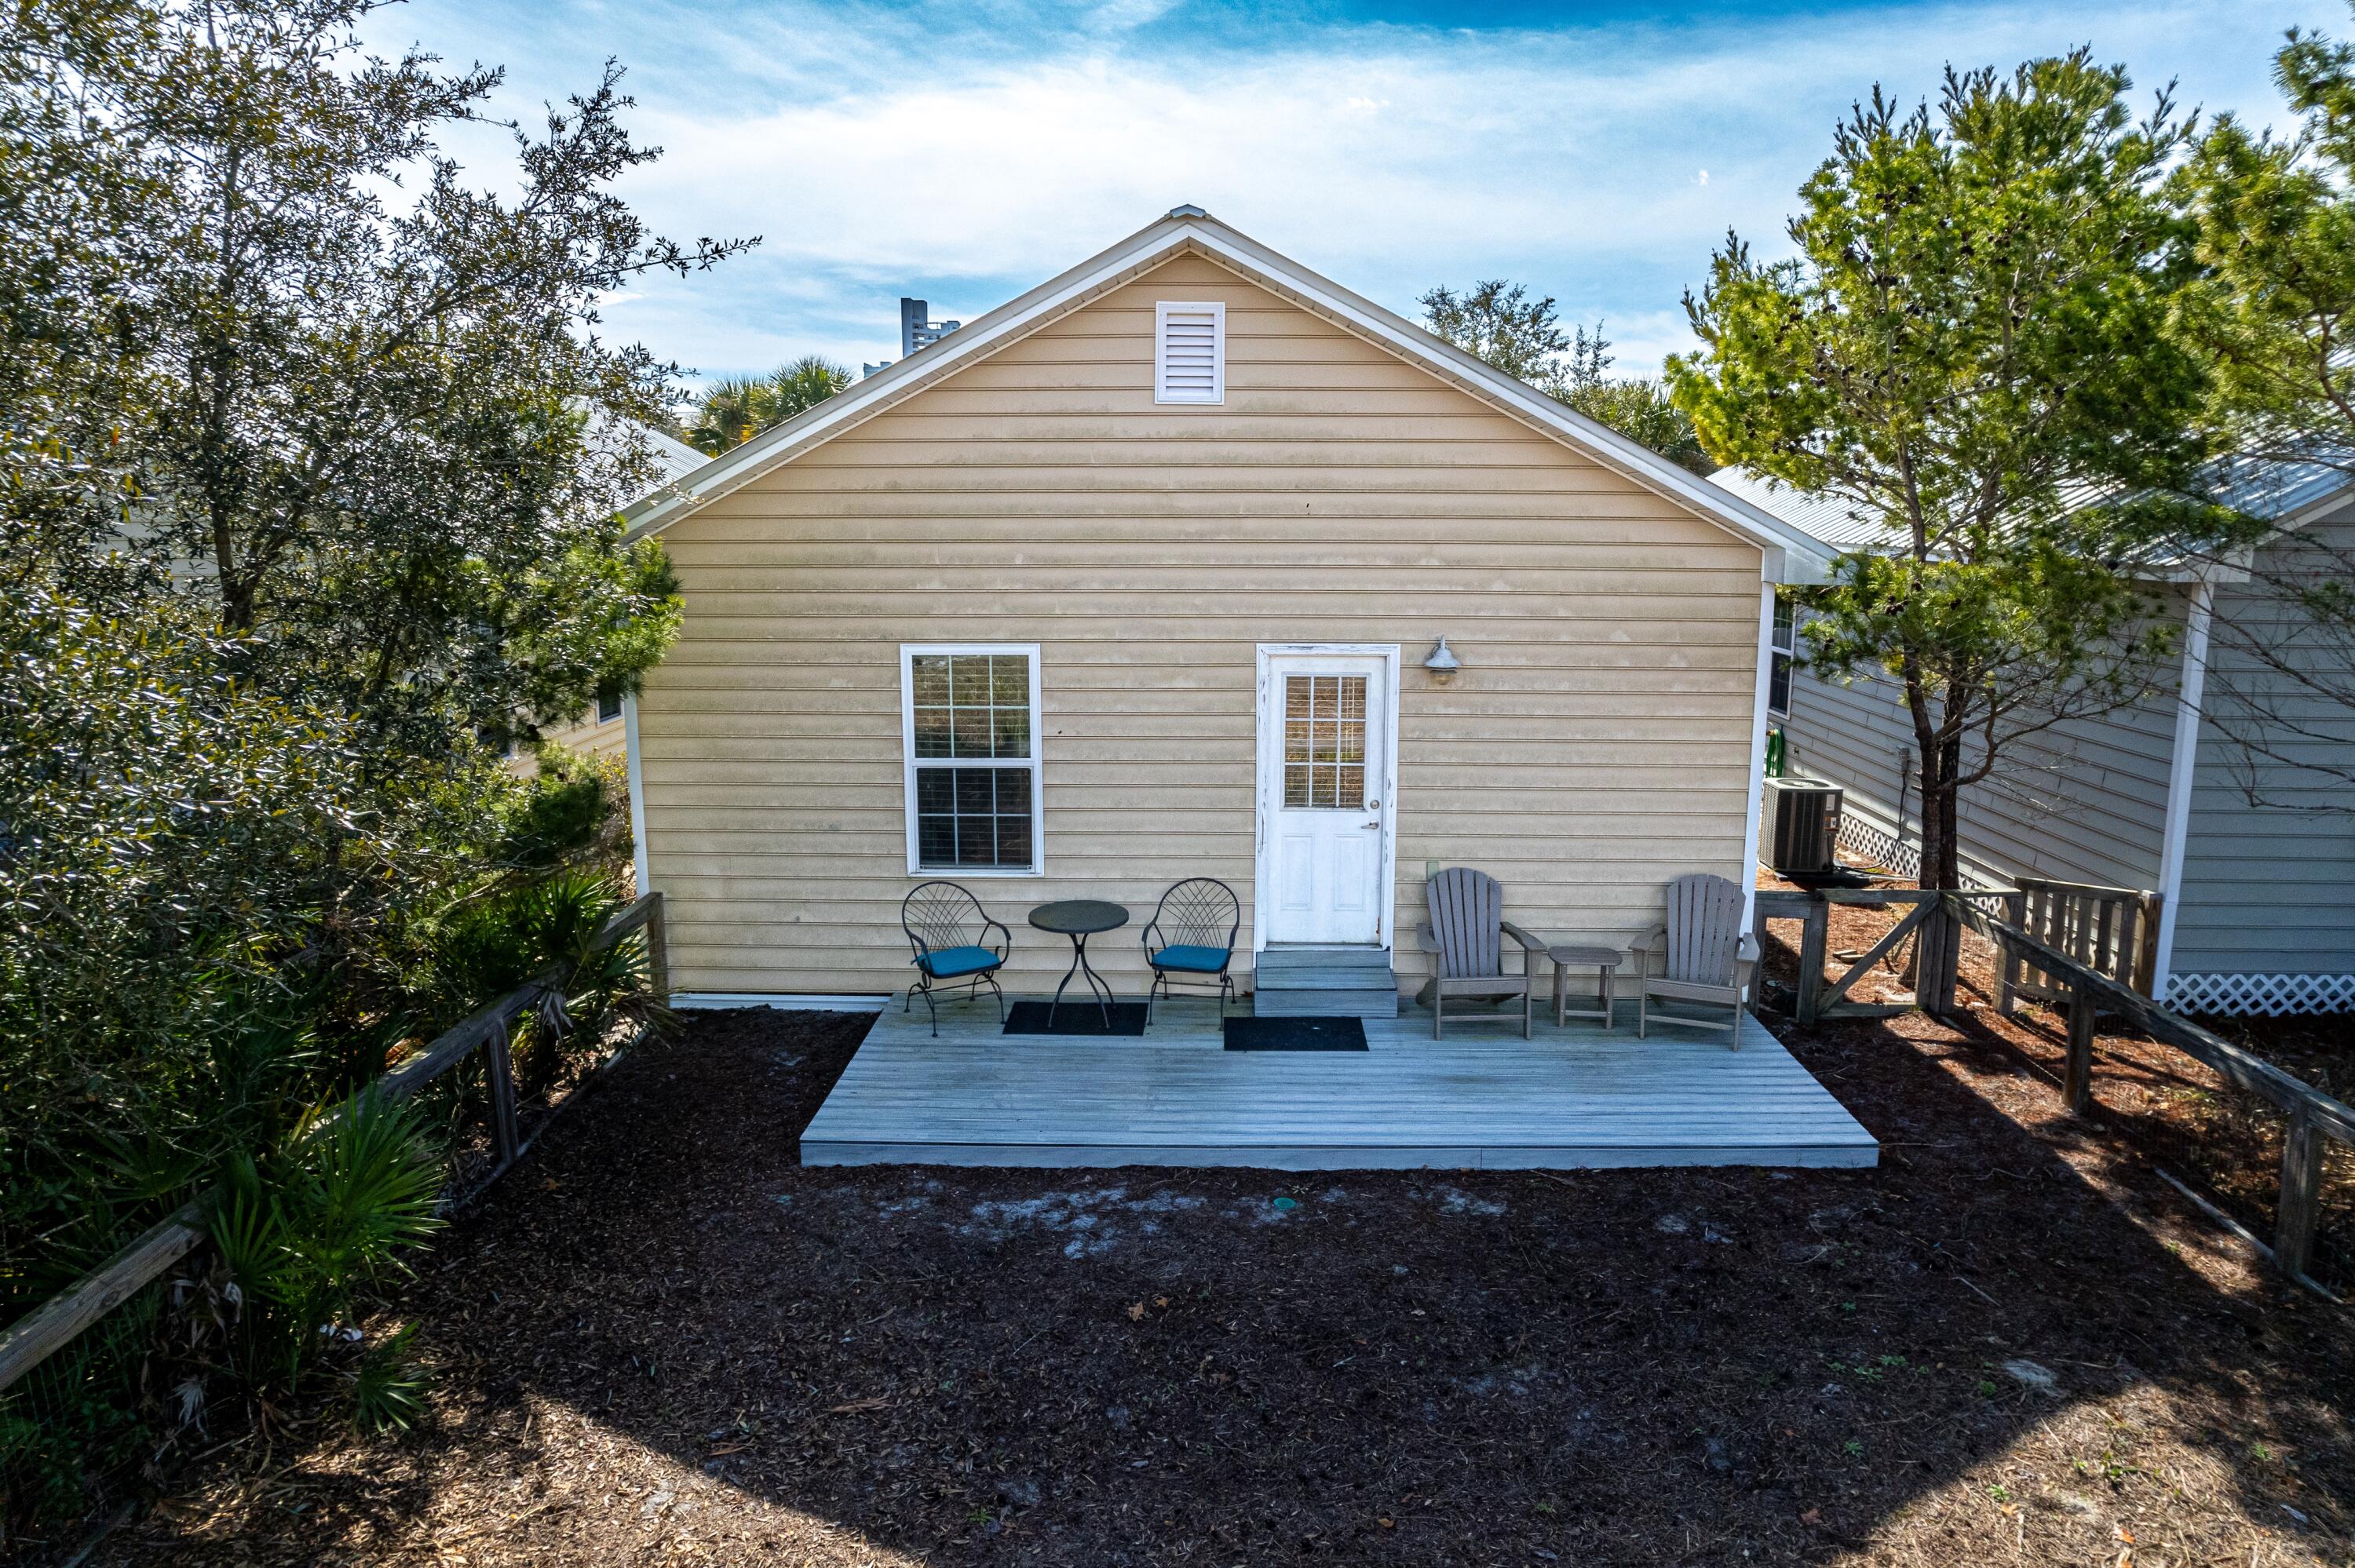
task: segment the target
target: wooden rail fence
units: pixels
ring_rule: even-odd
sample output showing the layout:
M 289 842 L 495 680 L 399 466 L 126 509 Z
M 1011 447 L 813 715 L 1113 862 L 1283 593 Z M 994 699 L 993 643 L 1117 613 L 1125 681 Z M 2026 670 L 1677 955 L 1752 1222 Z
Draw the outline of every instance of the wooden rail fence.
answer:
M 2016 892 L 2004 895 L 2003 907 L 2007 923 L 2147 998 L 2153 992 L 2159 897 L 2156 892 L 2022 877 Z M 2002 950 L 1998 968 L 1998 1012 L 2009 1017 L 2019 999 L 2055 1001 L 2066 1000 L 2066 991 L 2031 980 L 2030 967 L 2015 950 Z
M 204 1239 L 201 1201 L 197 1199 L 157 1224 L 74 1284 L 0 1332 L 0 1390 L 5 1390 L 196 1249 Z M 487 1051 L 491 1101 L 491 1130 L 496 1162 L 485 1182 L 504 1172 L 521 1153 L 515 1086 L 508 1053 L 508 1033 L 515 1020 L 553 989 L 560 977 L 552 970 L 516 989 L 439 1037 L 364 1090 L 403 1101 L 479 1050 Z M 587 952 L 601 952 L 643 927 L 645 930 L 653 993 L 659 998 L 668 994 L 667 959 L 660 892 L 648 893 L 611 918 L 592 938 Z
M 1799 948 L 1796 1016 L 1805 1026 L 1832 1017 L 1887 1017 L 1913 1011 L 1917 1002 L 1857 1002 L 1845 1000 L 1851 988 L 1908 936 L 1917 934 L 1933 957 L 1925 969 L 1917 963 L 1917 996 L 1930 1012 L 1950 1011 L 1953 984 L 1953 938 L 1945 896 L 1934 891 L 1878 887 L 1870 888 L 1829 888 L 1814 891 L 1760 890 L 1756 895 L 1756 919 L 1761 927 L 1770 919 L 1798 919 L 1804 923 Z M 1835 906 L 1881 908 L 1905 907 L 1908 912 L 1826 990 L 1825 974 L 1830 909 Z M 2011 890 L 1997 890 L 1964 897 L 2003 897 Z M 1946 959 L 1942 966 L 1936 959 L 1942 938 Z
M 2008 1015 L 2018 998 L 2054 1001 L 2066 1008 L 2067 1042 L 2062 1094 L 2072 1115 L 2090 1115 L 2096 1015 L 2105 1012 L 2187 1054 L 2282 1112 L 2286 1119 L 2273 1255 L 2284 1274 L 2312 1289 L 2324 1289 L 2309 1277 L 2328 1139 L 2355 1146 L 2355 1109 L 2150 1000 L 2148 942 L 2155 930 L 2156 898 L 2137 890 L 2024 881 L 2020 888 L 1939 893 L 1903 889 L 1759 890 L 1756 920 L 1799 919 L 1803 924 L 1796 1013 L 1803 1025 L 1835 1017 L 1881 1017 L 1921 1008 L 1937 1013 L 1954 1010 L 1954 936 L 1966 921 L 1987 934 L 1998 948 L 1999 1009 Z M 1921 963 L 1915 1002 L 1867 1004 L 1844 1001 L 1856 980 L 1916 930 L 1926 948 L 1942 931 L 1948 945 L 1942 967 L 1934 959 Z M 1886 935 L 1828 987 L 1824 977 L 1828 916 L 1834 906 L 1911 908 Z
M 2233 1086 L 2274 1106 L 2286 1119 L 2273 1253 L 2275 1263 L 2289 1277 L 2318 1290 L 2323 1288 L 2307 1276 L 2319 1214 L 2328 1139 L 2355 1146 L 2355 1109 L 2140 994 L 2129 985 L 2009 922 L 1987 921 L 1987 929 L 2006 957 L 2043 973 L 2067 1003 L 2067 1051 L 2062 1081 L 2062 1100 L 2072 1114 L 2089 1115 L 2093 1105 L 2093 1047 L 2096 1012 L 2105 1011 L 2211 1068 Z

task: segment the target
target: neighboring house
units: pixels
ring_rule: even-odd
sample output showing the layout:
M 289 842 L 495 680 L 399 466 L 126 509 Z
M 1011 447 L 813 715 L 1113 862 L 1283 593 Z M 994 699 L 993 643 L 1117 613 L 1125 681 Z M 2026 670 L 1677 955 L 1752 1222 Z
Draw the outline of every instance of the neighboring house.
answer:
M 603 759 L 622 758 L 626 752 L 626 727 L 623 722 L 622 700 L 618 693 L 601 693 L 591 706 L 565 724 L 542 726 L 541 740 Z M 666 485 L 709 461 L 704 453 L 660 431 L 648 429 L 643 431 L 665 473 Z M 527 755 L 519 755 L 515 766 L 527 772 L 531 764 Z
M 1241 895 L 1243 953 L 1283 943 L 1405 950 L 1395 979 L 1412 989 L 1426 864 L 1469 863 L 1503 879 L 1507 916 L 1529 928 L 1628 941 L 1659 920 L 1666 882 L 1693 870 L 1749 881 L 1763 746 L 1767 623 L 1775 583 L 1821 580 L 1825 553 L 1800 532 L 1188 207 L 699 470 L 630 514 L 635 533 L 661 535 L 683 588 L 682 635 L 625 709 L 640 885 L 665 893 L 671 975 L 685 1001 L 890 994 L 911 976 L 900 905 L 920 882 L 948 877 L 972 887 L 1015 935 L 1007 989 L 1051 989 L 1071 948 L 1024 924 L 1029 906 L 1078 895 L 1120 901 L 1133 920 L 1089 949 L 1117 985 L 1142 991 L 1138 930 L 1171 882 L 1211 874 Z M 1424 668 L 1443 635 L 1461 673 Z
M 2267 677 L 2210 631 L 2214 620 L 2251 627 L 2265 609 L 2243 569 L 2181 570 L 2160 587 L 2167 613 L 2177 625 L 2179 657 L 2152 697 L 2099 719 L 2070 723 L 2020 743 L 1990 779 L 1965 789 L 1959 810 L 1965 877 L 1989 886 L 2030 877 L 2145 890 L 2158 896 L 2152 991 L 2188 1012 L 2274 1013 L 2355 1008 L 2355 792 L 2302 784 L 2316 810 L 2252 804 L 2244 785 L 2248 755 L 2220 726 Z M 1785 736 L 1787 770 L 1840 783 L 1847 795 L 1843 840 L 1892 870 L 1919 872 L 1920 820 L 1913 726 L 1895 681 L 1880 675 L 1833 683 L 1800 668 L 1775 680 L 1774 720 Z M 2243 482 L 2227 499 L 2301 535 L 2355 545 L 2355 497 L 2342 473 L 2317 467 Z M 1711 480 L 1838 552 L 1870 550 L 1884 535 L 1838 500 L 1812 496 L 1735 470 Z M 1777 664 L 1786 664 L 1796 642 L 1786 613 L 1778 621 Z M 2355 722 L 2348 722 L 2346 747 L 2355 755 Z

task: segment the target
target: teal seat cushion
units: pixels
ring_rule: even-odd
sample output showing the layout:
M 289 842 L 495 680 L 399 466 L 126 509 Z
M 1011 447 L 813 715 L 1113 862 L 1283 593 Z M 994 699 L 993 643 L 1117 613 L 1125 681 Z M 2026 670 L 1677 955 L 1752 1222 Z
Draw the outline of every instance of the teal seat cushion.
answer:
M 997 953 L 975 945 L 932 951 L 917 960 L 920 967 L 932 979 L 949 979 L 979 972 L 997 967 L 1002 961 Z
M 1216 974 L 1225 968 L 1230 959 L 1230 948 L 1180 944 L 1167 947 L 1153 956 L 1151 961 L 1156 968 Z

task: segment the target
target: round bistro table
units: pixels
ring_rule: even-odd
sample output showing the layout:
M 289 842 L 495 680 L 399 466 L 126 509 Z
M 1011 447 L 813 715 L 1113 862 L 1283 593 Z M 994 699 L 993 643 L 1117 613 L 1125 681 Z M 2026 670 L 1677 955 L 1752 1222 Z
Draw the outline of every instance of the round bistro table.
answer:
M 1067 935 L 1075 948 L 1073 960 L 1051 1001 L 1047 1026 L 1051 1031 L 1056 1009 L 1073 975 L 1082 976 L 1099 1001 L 1106 1029 L 1111 1027 L 1109 1007 L 1115 998 L 1111 989 L 1092 969 L 1086 959 L 1086 938 L 1091 935 L 1121 927 L 1130 920 L 1129 910 L 1115 903 L 1098 900 L 1061 900 L 1040 905 L 1028 911 L 1028 923 L 1038 929 Z

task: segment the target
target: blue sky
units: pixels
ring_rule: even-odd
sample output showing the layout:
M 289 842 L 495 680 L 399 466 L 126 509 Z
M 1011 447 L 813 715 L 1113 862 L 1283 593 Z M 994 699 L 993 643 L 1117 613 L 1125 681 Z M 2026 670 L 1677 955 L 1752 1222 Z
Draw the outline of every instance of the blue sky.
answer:
M 2216 0 L 1998 4 L 1597 3 L 1458 5 L 1002 0 L 942 6 L 597 0 L 415 0 L 373 19 L 370 41 L 509 68 L 498 110 L 519 116 L 591 84 L 607 55 L 629 67 L 633 132 L 667 154 L 623 188 L 658 229 L 680 237 L 762 235 L 760 249 L 716 272 L 639 287 L 611 302 L 607 329 L 706 375 L 764 370 L 807 351 L 850 363 L 896 356 L 898 296 L 927 297 L 935 315 L 971 318 L 1137 228 L 1188 201 L 1404 314 L 1431 284 L 1506 275 L 1557 296 L 1566 318 L 1604 321 L 1623 370 L 1646 371 L 1689 341 L 1678 302 L 1730 227 L 1771 253 L 1799 183 L 1828 150 L 1831 124 L 1877 81 L 1908 101 L 1934 90 L 1944 63 L 2001 65 L 2083 43 L 2133 70 L 2138 100 L 2172 77 L 2185 103 L 2275 119 L 2269 58 L 2287 26 L 2350 29 L 2340 5 Z M 499 144 L 469 138 L 452 148 L 493 184 Z

